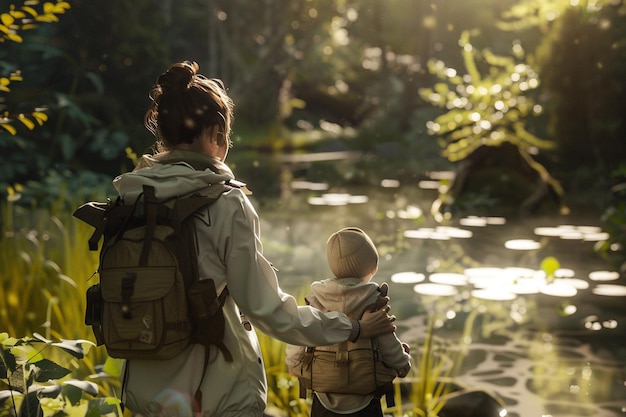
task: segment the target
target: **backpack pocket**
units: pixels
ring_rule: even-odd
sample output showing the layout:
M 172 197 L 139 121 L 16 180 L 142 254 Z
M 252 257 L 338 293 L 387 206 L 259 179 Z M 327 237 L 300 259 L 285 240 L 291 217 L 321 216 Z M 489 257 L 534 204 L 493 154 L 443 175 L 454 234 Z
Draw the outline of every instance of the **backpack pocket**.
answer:
M 193 342 L 204 345 L 208 349 L 210 344 L 218 347 L 222 352 L 226 361 L 230 362 L 234 359 L 223 341 L 225 330 L 225 322 L 224 313 L 222 308 L 226 298 L 229 293 L 226 286 L 218 297 L 213 279 L 203 279 L 194 283 L 190 288 L 188 292 L 188 297 L 191 315 L 195 324 Z
M 221 301 L 218 297 L 213 279 L 204 279 L 197 282 L 192 285 L 189 290 L 188 295 L 192 316 L 196 322 L 195 337 L 195 341 L 206 346 L 211 344 L 215 345 L 221 342 L 223 338 L 225 330 L 225 323 Z
M 109 356 L 130 359 L 168 359 L 179 353 L 188 345 L 191 327 L 188 321 L 186 299 L 182 280 L 176 280 L 177 272 L 176 267 L 153 267 L 113 268 L 100 270 L 103 303 L 102 332 Z
M 97 326 L 102 325 L 102 303 L 103 303 L 101 291 L 100 284 L 95 284 L 88 288 L 86 295 L 86 306 L 84 322 L 86 325 Z

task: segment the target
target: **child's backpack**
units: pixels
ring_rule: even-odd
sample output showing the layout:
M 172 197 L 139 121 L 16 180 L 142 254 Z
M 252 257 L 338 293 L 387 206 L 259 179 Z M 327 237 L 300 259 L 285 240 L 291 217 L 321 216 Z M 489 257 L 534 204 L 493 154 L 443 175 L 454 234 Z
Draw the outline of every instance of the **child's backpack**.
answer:
M 105 203 L 89 202 L 75 210 L 74 216 L 94 227 L 95 231 L 89 240 L 90 250 L 97 250 L 100 238 L 104 236 L 98 272 L 101 281 L 88 289 L 85 323 L 92 326 L 98 344 L 104 344 L 110 357 L 127 359 L 158 360 L 172 358 L 193 342 L 206 346 L 205 370 L 208 362 L 209 348 L 212 344 L 221 350 L 228 362 L 233 360 L 223 341 L 225 324 L 222 307 L 228 294 L 227 286 L 218 296 L 213 279 L 198 278 L 197 251 L 193 218 L 195 213 L 210 206 L 224 191 L 244 185 L 233 180 L 224 184 L 214 184 L 200 195 L 162 201 L 156 200 L 154 187 L 144 186 L 143 192 L 132 206 L 125 204 L 121 198 Z
M 300 380 L 300 398 L 306 398 L 306 389 L 325 393 L 369 395 L 367 394 L 385 395 L 388 407 L 392 407 L 394 403 L 393 381 L 396 376 L 396 370 L 388 367 L 382 362 L 382 358 L 376 337 L 372 338 L 359 338 L 355 343 L 347 341 L 337 345 L 327 346 L 307 347 L 303 358 L 299 364 L 289 371 Z

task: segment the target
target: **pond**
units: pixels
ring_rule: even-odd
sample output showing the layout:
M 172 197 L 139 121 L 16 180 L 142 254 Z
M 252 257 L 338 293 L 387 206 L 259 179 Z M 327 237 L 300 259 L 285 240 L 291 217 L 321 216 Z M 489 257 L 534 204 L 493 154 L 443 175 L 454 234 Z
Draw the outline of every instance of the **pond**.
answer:
M 255 202 L 261 218 L 265 255 L 277 266 L 281 287 L 294 295 L 303 295 L 311 281 L 331 277 L 325 258 L 325 241 L 333 231 L 346 226 L 360 226 L 373 238 L 380 252 L 379 271 L 373 280 L 389 283 L 392 311 L 398 318 L 398 337 L 411 344 L 416 360 L 427 332 L 428 318 L 432 319 L 433 333 L 444 350 L 459 355 L 453 377 L 462 386 L 486 391 L 500 399 L 510 417 L 530 417 L 625 416 L 626 409 L 626 281 L 592 250 L 596 242 L 606 238 L 596 216 L 580 217 L 529 217 L 512 220 L 501 217 L 466 216 L 444 225 L 435 223 L 427 213 L 436 193 L 414 186 L 402 187 L 392 182 L 375 189 L 334 190 L 321 184 L 298 182 L 277 202 Z

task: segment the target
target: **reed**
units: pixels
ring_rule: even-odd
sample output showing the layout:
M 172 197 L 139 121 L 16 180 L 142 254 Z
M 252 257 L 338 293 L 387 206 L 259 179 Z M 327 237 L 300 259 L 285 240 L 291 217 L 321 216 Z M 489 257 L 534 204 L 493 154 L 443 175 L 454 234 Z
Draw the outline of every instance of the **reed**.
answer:
M 0 331 L 17 338 L 29 337 L 37 333 L 48 339 L 95 340 L 89 327 L 84 324 L 85 293 L 97 268 L 97 253 L 88 251 L 87 241 L 91 232 L 89 227 L 74 219 L 65 204 L 52 205 L 50 209 L 25 208 L 9 202 L 2 207 L 2 232 L 0 236 L 0 281 L 3 290 L 0 296 Z M 102 367 L 108 359 L 104 347 L 98 347 L 90 350 L 81 361 L 70 364 L 73 378 L 88 379 L 95 375 L 101 375 L 97 379 L 101 393 L 108 396 L 120 389 L 116 377 L 108 377 L 102 373 Z M 59 359 L 53 353 L 51 360 Z

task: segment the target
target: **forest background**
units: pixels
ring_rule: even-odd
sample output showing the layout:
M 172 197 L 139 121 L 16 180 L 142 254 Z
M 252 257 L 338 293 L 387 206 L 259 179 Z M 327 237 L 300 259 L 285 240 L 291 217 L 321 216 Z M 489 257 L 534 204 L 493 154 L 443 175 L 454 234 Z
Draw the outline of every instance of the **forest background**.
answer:
M 143 126 L 143 116 L 149 103 L 147 94 L 159 74 L 174 61 L 189 60 L 199 62 L 202 74 L 223 79 L 236 104 L 235 144 L 229 160 L 239 178 L 253 184 L 258 196 L 279 196 L 281 165 L 269 156 L 282 153 L 358 150 L 366 156 L 346 171 L 341 164 L 314 179 L 366 184 L 374 178 L 389 177 L 411 183 L 433 170 L 452 169 L 464 173 L 464 183 L 452 188 L 457 206 L 527 205 L 533 211 L 561 189 L 569 204 L 601 213 L 609 203 L 620 164 L 626 160 L 626 106 L 626 11 L 622 0 L 391 0 L 311 0 L 296 2 L 281 0 L 214 0 L 109 2 L 94 0 L 65 2 L 29 2 L 31 6 L 2 1 L 1 13 L 29 8 L 25 20 L 3 20 L 4 33 L 0 47 L 0 75 L 4 78 L 0 92 L 0 192 L 26 205 L 46 206 L 68 192 L 76 199 L 113 194 L 111 178 L 132 168 L 133 157 L 146 151 L 154 140 Z M 54 4 L 64 6 L 50 19 L 31 19 Z M 519 200 L 523 189 L 539 189 L 537 182 L 545 186 L 529 200 Z
M 154 140 L 142 124 L 150 90 L 157 77 L 172 63 L 184 60 L 198 61 L 202 74 L 222 79 L 235 102 L 234 148 L 227 161 L 239 179 L 249 184 L 261 212 L 280 206 L 288 196 L 283 185 L 300 177 L 332 187 L 380 187 L 381 178 L 396 180 L 405 187 L 415 187 L 435 172 L 453 171 L 456 177 L 439 177 L 439 221 L 461 214 L 588 215 L 600 220 L 612 237 L 602 247 L 620 271 L 626 270 L 626 113 L 626 6 L 623 0 L 243 0 L 25 1 L 0 0 L 0 331 L 0 338 L 43 332 L 48 339 L 87 338 L 82 316 L 85 291 L 98 260 L 75 242 L 85 242 L 91 231 L 72 222 L 71 213 L 83 201 L 113 197 L 112 178 L 131 169 L 137 156 L 148 151 Z M 327 157 L 338 151 L 355 159 L 331 161 L 321 169 L 298 163 L 311 153 Z M 88 372 L 76 372 L 78 377 L 96 374 L 105 360 L 101 349 L 87 360 Z M 264 353 L 280 352 L 269 338 Z M 280 396 L 272 394 L 271 403 L 280 404 Z M 283 358 L 265 362 L 285 365 Z

